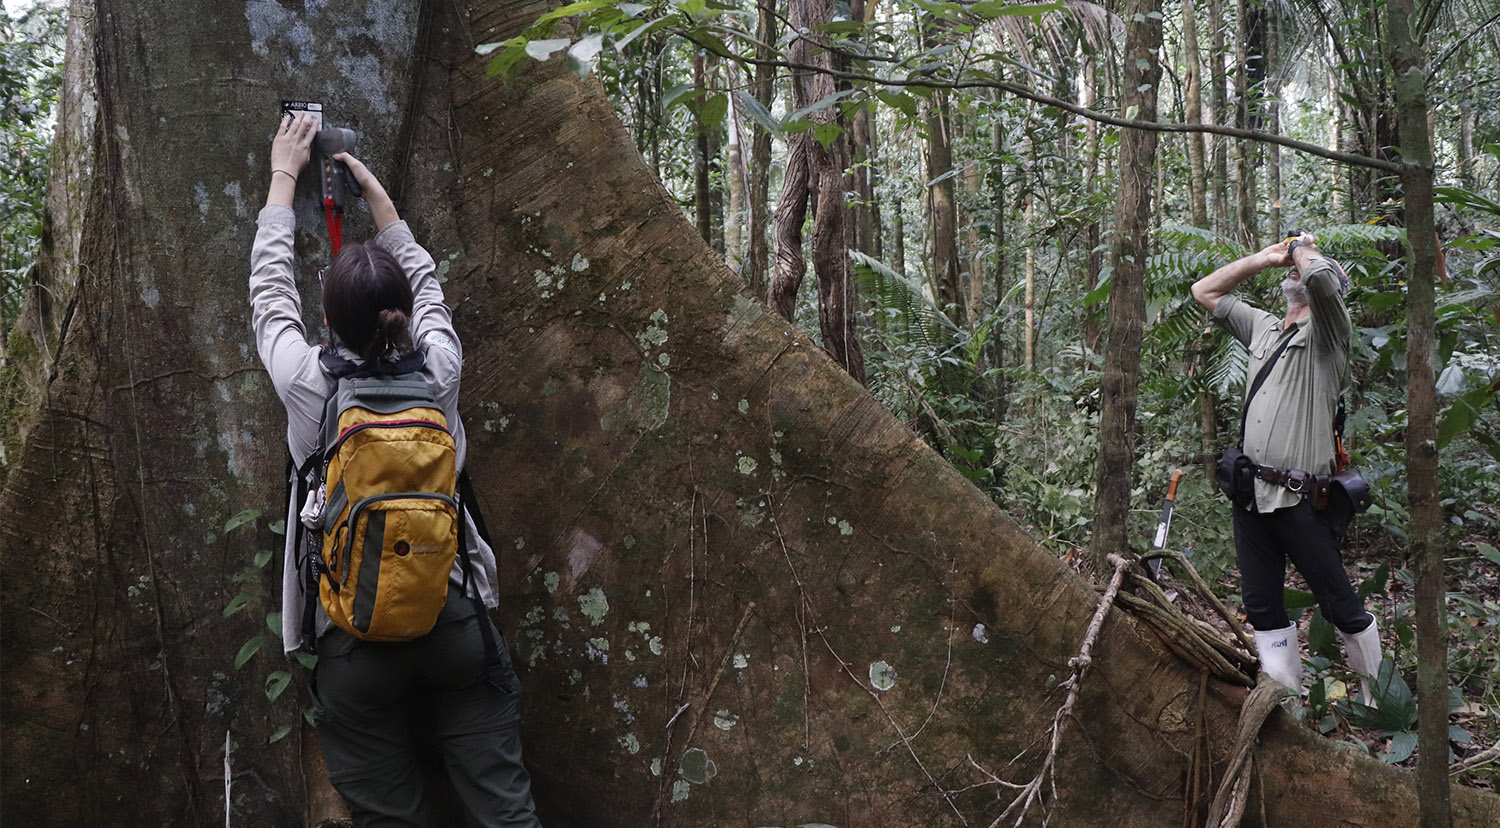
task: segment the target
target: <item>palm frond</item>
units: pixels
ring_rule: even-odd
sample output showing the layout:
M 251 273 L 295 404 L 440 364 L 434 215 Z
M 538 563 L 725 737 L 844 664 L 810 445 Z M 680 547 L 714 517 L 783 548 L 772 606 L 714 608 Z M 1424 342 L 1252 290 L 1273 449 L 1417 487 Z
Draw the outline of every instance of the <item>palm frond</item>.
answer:
M 945 348 L 958 337 L 961 329 L 928 296 L 922 286 L 879 260 L 857 251 L 850 250 L 850 255 L 854 278 L 871 301 L 904 331 L 911 341 L 931 349 Z

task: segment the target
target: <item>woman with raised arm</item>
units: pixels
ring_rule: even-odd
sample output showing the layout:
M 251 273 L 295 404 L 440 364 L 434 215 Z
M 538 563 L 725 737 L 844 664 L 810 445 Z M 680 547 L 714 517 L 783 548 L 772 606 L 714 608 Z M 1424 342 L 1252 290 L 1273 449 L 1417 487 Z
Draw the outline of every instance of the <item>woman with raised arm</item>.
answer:
M 468 539 L 449 573 L 446 599 L 430 632 L 407 641 L 365 641 L 331 622 L 316 593 L 309 593 L 306 569 L 312 556 L 296 541 L 301 501 L 289 496 L 283 583 L 282 630 L 285 650 L 315 649 L 319 656 L 312 678 L 315 722 L 330 778 L 358 826 L 421 826 L 429 824 L 416 744 L 437 741 L 457 795 L 477 826 L 537 826 L 528 776 L 522 764 L 518 724 L 520 688 L 504 646 L 484 609 L 497 604 L 495 555 L 476 530 L 473 514 L 464 508 L 458 537 Z M 294 274 L 294 192 L 319 124 L 300 112 L 284 118 L 272 143 L 269 191 L 252 250 L 249 286 L 254 334 L 260 356 L 288 415 L 287 446 L 299 467 L 318 450 L 325 405 L 339 383 L 329 364 L 366 366 L 420 352 L 422 358 L 402 362 L 418 368 L 451 433 L 458 471 L 463 469 L 466 443 L 458 408 L 461 348 L 429 254 L 418 244 L 379 181 L 357 158 L 338 154 L 362 188 L 378 230 L 371 242 L 346 244 L 320 276 L 323 313 L 334 342 L 324 347 L 309 342 Z M 305 632 L 302 620 L 309 602 L 314 608 L 312 630 Z M 463 558 L 473 561 L 465 576 Z

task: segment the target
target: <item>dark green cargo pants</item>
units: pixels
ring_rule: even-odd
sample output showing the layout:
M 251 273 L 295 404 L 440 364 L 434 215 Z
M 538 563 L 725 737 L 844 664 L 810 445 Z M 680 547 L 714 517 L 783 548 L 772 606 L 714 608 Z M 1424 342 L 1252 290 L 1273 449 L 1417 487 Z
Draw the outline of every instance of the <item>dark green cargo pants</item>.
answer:
M 458 589 L 450 588 L 449 600 L 432 632 L 414 641 L 397 643 L 363 642 L 334 627 L 321 637 L 313 684 L 315 703 L 314 718 L 331 781 L 346 803 L 359 828 L 414 828 L 427 825 L 427 804 L 418 752 L 421 744 L 437 743 L 452 785 L 475 824 L 487 828 L 536 828 L 529 776 L 522 764 L 518 727 L 520 691 L 503 641 L 495 630 L 509 679 L 510 693 L 502 693 L 484 679 L 484 649 L 479 624 L 491 621 L 475 614 L 472 602 L 458 597 Z

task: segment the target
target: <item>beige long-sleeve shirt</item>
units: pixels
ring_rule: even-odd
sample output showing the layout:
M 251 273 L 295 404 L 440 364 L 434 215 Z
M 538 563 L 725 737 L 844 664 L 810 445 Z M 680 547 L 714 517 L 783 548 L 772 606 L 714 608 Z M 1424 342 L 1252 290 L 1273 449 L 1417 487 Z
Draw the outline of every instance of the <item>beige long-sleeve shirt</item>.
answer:
M 1282 468 L 1293 468 L 1317 474 L 1332 473 L 1334 460 L 1332 428 L 1338 401 L 1349 381 L 1350 318 L 1340 293 L 1340 279 L 1331 261 L 1319 255 L 1311 260 L 1301 277 L 1307 288 L 1310 316 L 1298 323 L 1289 343 L 1246 410 L 1243 452 L 1258 464 Z M 1279 344 L 1284 332 L 1282 319 L 1252 306 L 1232 295 L 1220 298 L 1212 316 L 1250 350 L 1246 389 Z M 1301 496 L 1280 486 L 1256 480 L 1255 510 L 1264 513 L 1298 504 Z
M 299 465 L 315 451 L 323 409 L 337 382 L 319 363 L 319 346 L 308 342 L 293 267 L 294 211 L 289 207 L 268 204 L 259 214 L 257 234 L 252 248 L 249 287 L 253 330 L 258 352 L 288 416 L 287 444 L 292 457 Z M 417 243 L 404 220 L 384 227 L 371 242 L 392 253 L 408 277 L 414 296 L 411 330 L 413 343 L 426 350 L 425 372 L 431 390 L 448 421 L 455 443 L 458 469 L 463 470 L 466 454 L 466 436 L 458 410 L 462 350 L 435 274 L 434 259 Z M 304 575 L 299 571 L 294 529 L 302 503 L 288 502 L 282 585 L 282 631 L 284 648 L 288 653 L 302 646 L 302 618 L 306 600 Z M 498 604 L 495 555 L 478 535 L 466 509 L 474 585 L 487 607 Z M 319 607 L 317 633 L 321 634 L 330 624 Z M 450 580 L 462 584 L 461 561 L 456 561 Z M 358 362 L 358 356 L 341 349 L 341 355 Z

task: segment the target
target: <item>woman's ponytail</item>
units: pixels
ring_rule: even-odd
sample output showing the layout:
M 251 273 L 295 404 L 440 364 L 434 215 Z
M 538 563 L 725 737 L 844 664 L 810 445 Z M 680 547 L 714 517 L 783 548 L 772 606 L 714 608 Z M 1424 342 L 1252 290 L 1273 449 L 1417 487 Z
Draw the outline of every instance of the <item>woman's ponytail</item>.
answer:
M 406 312 L 392 307 L 380 311 L 378 319 L 376 336 L 372 337 L 364 353 L 359 354 L 367 362 L 373 362 L 382 358 L 393 349 L 399 354 L 410 352 L 413 348 L 410 333 L 410 319 Z
M 393 350 L 399 354 L 413 350 L 410 327 L 414 299 L 406 275 L 397 261 L 389 252 L 373 244 L 348 244 L 343 247 L 323 277 L 323 307 L 330 327 L 337 340 L 367 362 L 379 361 Z

